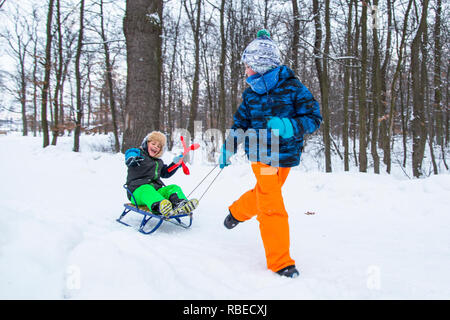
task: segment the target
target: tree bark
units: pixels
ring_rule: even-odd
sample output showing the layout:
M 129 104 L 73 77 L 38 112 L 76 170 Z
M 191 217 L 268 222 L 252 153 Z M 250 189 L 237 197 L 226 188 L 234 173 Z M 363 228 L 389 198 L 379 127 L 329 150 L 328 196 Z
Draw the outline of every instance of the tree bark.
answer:
M 374 50 L 373 55 L 372 76 L 373 96 L 373 114 L 372 131 L 371 148 L 371 152 L 374 164 L 374 172 L 378 175 L 380 172 L 380 161 L 379 156 L 377 151 L 377 147 L 379 127 L 379 111 L 381 107 L 381 76 L 380 53 L 377 27 L 375 23 L 372 23 L 373 49 Z M 373 3 L 374 6 L 378 6 L 378 0 L 374 0 Z
M 422 13 L 419 26 L 411 46 L 411 70 L 413 99 L 413 118 L 412 123 L 413 145 L 413 174 L 417 179 L 423 175 L 422 164 L 427 136 L 425 113 L 425 92 L 424 83 L 427 79 L 423 79 L 423 70 L 420 58 L 421 48 L 423 40 L 423 36 L 426 31 L 426 24 L 428 4 L 429 0 L 423 0 Z M 424 59 L 423 54 L 421 59 Z
M 116 105 L 114 92 L 113 87 L 114 86 L 112 76 L 112 71 L 113 67 L 110 60 L 110 52 L 104 27 L 103 1 L 104 0 L 100 0 L 100 8 L 101 30 L 101 36 L 103 43 L 103 47 L 105 55 L 106 77 L 109 93 L 109 97 L 110 109 L 113 125 L 113 130 L 115 145 L 114 143 L 115 148 L 115 152 L 120 152 L 120 146 L 118 128 L 116 112 Z
M 331 150 L 329 106 L 328 108 L 329 94 L 329 84 L 327 59 L 329 51 L 331 37 L 329 9 L 329 0 L 325 0 L 325 22 L 326 34 L 324 48 L 324 53 L 321 52 L 322 32 L 322 27 L 320 19 L 319 4 L 318 0 L 313 0 L 313 9 L 315 24 L 315 42 L 314 47 L 315 63 L 321 91 L 321 101 L 322 113 L 324 121 L 323 128 L 323 137 L 325 148 L 325 166 L 326 172 L 332 172 L 331 161 Z
M 58 63 L 56 69 L 56 82 L 53 101 L 54 109 L 54 120 L 52 130 L 52 140 L 51 144 L 56 146 L 59 133 L 59 94 L 61 87 L 61 83 L 63 64 L 63 53 L 62 40 L 61 19 L 60 0 L 57 0 L 56 5 L 57 12 L 56 15 L 57 30 L 58 38 Z
M 49 3 L 47 19 L 46 33 L 47 41 L 46 39 L 45 60 L 45 66 L 44 81 L 42 89 L 41 110 L 41 123 L 43 134 L 43 148 L 47 147 L 49 144 L 49 132 L 47 116 L 47 110 L 48 94 L 50 82 L 51 62 L 51 57 L 52 29 L 52 24 L 53 10 L 54 0 L 49 0 Z
M 293 28 L 292 49 L 292 53 L 291 57 L 292 63 L 292 68 L 296 74 L 298 73 L 299 69 L 298 57 L 299 41 L 300 23 L 299 18 L 300 20 L 299 10 L 297 0 L 291 0 L 292 4 L 293 20 Z
M 200 61 L 200 28 L 201 6 L 201 0 L 196 0 L 196 10 L 191 9 L 191 10 L 188 9 L 186 1 L 184 3 L 186 11 L 189 17 L 194 39 L 195 53 L 194 61 L 195 65 L 194 70 L 193 86 L 191 99 L 190 114 L 189 112 L 188 130 L 192 136 L 194 133 L 194 122 L 197 118 L 199 99 L 199 83 Z M 196 11 L 196 16 L 194 19 L 194 11 Z
M 361 70 L 360 77 L 359 100 L 359 172 L 367 172 L 367 155 L 366 151 L 367 145 L 367 134 L 366 123 L 367 119 L 366 102 L 367 96 L 366 90 L 367 84 L 366 82 L 367 72 L 367 5 L 364 1 L 362 4 L 362 10 L 360 24 L 361 22 Z
M 398 58 L 396 67 L 390 89 L 391 93 L 390 108 L 388 120 L 387 140 L 385 144 L 387 143 L 384 148 L 385 156 L 384 154 L 385 162 L 387 167 L 386 169 L 387 173 L 391 173 L 391 162 L 392 164 L 390 142 L 392 138 L 393 133 L 394 117 L 395 106 L 397 98 L 397 81 L 400 75 L 402 66 L 403 58 L 403 54 L 406 41 L 409 14 L 412 4 L 413 0 L 409 0 L 407 8 L 405 14 L 403 24 L 402 35 L 398 52 Z M 402 125 L 402 131 L 406 133 L 406 128 L 405 119 L 403 115 L 403 103 L 401 103 Z M 406 137 L 404 134 L 404 144 L 406 144 Z
M 73 152 L 80 152 L 80 144 L 81 124 L 83 116 L 83 109 L 82 96 L 80 63 L 83 43 L 84 21 L 84 0 L 81 0 L 80 7 L 80 14 L 79 27 L 78 40 L 75 61 L 75 67 L 76 89 L 76 118 L 74 134 L 74 145 Z
M 226 138 L 224 137 L 226 126 L 226 105 L 225 98 L 226 94 L 225 89 L 225 75 L 226 53 L 227 41 L 225 35 L 224 15 L 225 13 L 225 0 L 221 0 L 220 17 L 220 30 L 221 46 L 221 50 L 219 70 L 219 120 L 220 118 L 219 128 L 222 134 L 222 139 Z
M 163 0 L 126 0 L 126 10 L 123 25 L 126 40 L 127 56 L 127 74 L 125 120 L 125 126 L 122 151 L 140 145 L 144 137 L 150 132 L 159 128 L 159 119 L 161 99 L 161 44 Z
M 443 120 L 444 108 L 442 104 L 442 95 L 441 88 L 442 84 L 441 77 L 441 58 L 442 54 L 441 33 L 441 24 L 442 2 L 441 0 L 436 0 L 435 26 L 434 31 L 434 75 L 433 79 L 434 85 L 434 107 L 436 120 L 435 125 L 436 142 L 441 146 L 445 145 L 444 144 L 443 133 Z
M 344 118 L 343 131 L 344 159 L 344 170 L 349 172 L 349 113 L 348 109 L 349 105 L 350 79 L 350 68 L 346 64 L 344 67 L 344 87 L 343 106 Z M 349 0 L 348 3 L 349 13 L 348 11 L 347 26 L 347 45 L 346 52 L 347 56 L 351 56 L 352 46 L 351 48 L 352 36 L 352 8 L 353 0 Z M 349 61 L 348 63 L 353 63 Z

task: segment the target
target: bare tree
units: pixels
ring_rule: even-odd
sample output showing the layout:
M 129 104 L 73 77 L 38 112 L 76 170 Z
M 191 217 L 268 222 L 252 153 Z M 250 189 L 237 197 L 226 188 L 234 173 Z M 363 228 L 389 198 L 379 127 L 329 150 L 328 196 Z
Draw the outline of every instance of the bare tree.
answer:
M 321 96 L 321 101 L 322 113 L 324 121 L 323 128 L 323 138 L 325 146 L 325 162 L 326 172 L 332 172 L 331 161 L 330 121 L 329 108 L 328 104 L 329 100 L 329 86 L 328 63 L 327 57 L 329 56 L 329 51 L 331 38 L 330 17 L 330 0 L 325 0 L 325 26 L 326 32 L 324 48 L 324 52 L 321 52 L 322 44 L 322 27 L 320 19 L 319 4 L 318 0 L 313 0 L 313 9 L 316 33 L 314 47 L 315 63 L 320 86 Z
M 344 114 L 343 133 L 344 157 L 344 170 L 349 172 L 349 143 L 348 139 L 349 131 L 349 115 L 348 108 L 349 104 L 350 82 L 350 67 L 346 65 L 344 67 L 344 76 L 343 109 Z M 347 20 L 346 51 L 347 56 L 351 56 L 352 46 L 352 14 L 353 2 L 352 0 L 348 0 L 348 16 Z
M 291 47 L 292 53 L 291 57 L 292 63 L 292 68 L 296 73 L 298 72 L 299 64 L 298 60 L 299 50 L 299 42 L 300 22 L 300 18 L 297 0 L 291 0 L 292 4 L 293 22 L 293 28 L 292 49 Z
M 51 62 L 51 55 L 52 33 L 52 22 L 53 12 L 54 0 L 49 0 L 47 20 L 46 33 L 47 41 L 46 39 L 45 60 L 45 72 L 43 85 L 42 89 L 41 112 L 41 122 L 43 134 L 43 148 L 47 147 L 49 144 L 49 135 L 47 115 L 47 107 L 49 88 L 50 84 Z
M 377 22 L 373 20 L 372 24 L 373 54 L 372 75 L 373 97 L 373 113 L 372 130 L 371 149 L 371 153 L 373 158 L 374 168 L 374 172 L 378 174 L 380 173 L 380 161 L 377 149 L 379 128 L 378 124 L 379 122 L 379 111 L 381 107 L 381 76 L 380 53 L 380 44 L 378 38 Z M 378 0 L 373 0 L 374 7 L 378 7 Z M 377 19 L 376 12 L 372 12 L 372 19 Z
M 427 135 L 425 113 L 425 85 L 426 79 L 423 75 L 424 67 L 419 58 L 422 52 L 422 59 L 424 59 L 423 52 L 421 48 L 423 44 L 423 37 L 426 31 L 427 21 L 426 23 L 429 0 L 423 0 L 422 5 L 422 12 L 419 26 L 411 46 L 411 71 L 412 81 L 413 103 L 413 118 L 412 123 L 413 145 L 413 153 L 412 157 L 413 163 L 413 173 L 414 177 L 419 177 L 423 175 L 422 168 L 422 162 L 424 155 L 425 146 Z
M 225 0 L 221 0 L 220 15 L 220 27 L 221 49 L 219 71 L 219 116 L 220 120 L 219 123 L 219 127 L 222 133 L 225 134 L 226 109 L 225 94 L 226 94 L 225 89 L 225 72 L 226 56 L 227 40 L 225 36 L 225 24 L 224 20 L 225 12 Z
M 366 90 L 367 82 L 366 84 L 367 74 L 367 61 L 368 57 L 367 50 L 367 8 L 368 4 L 366 2 L 362 2 L 362 10 L 360 22 L 361 26 L 361 65 L 360 78 L 359 101 L 359 172 L 367 172 L 367 155 L 366 151 L 367 147 L 367 131 L 366 127 L 367 115 L 367 107 L 366 103 L 367 95 Z
M 58 60 L 56 70 L 56 82 L 54 96 L 53 100 L 54 110 L 54 119 L 53 123 L 52 130 L 53 135 L 51 144 L 56 146 L 58 136 L 60 131 L 59 124 L 59 113 L 60 109 L 59 104 L 59 93 L 61 89 L 61 83 L 63 67 L 63 39 L 62 32 L 61 17 L 60 0 L 56 0 L 56 19 L 58 42 L 57 52 L 58 54 Z
M 123 23 L 127 50 L 127 76 L 126 95 L 125 128 L 122 147 L 122 151 L 134 146 L 139 145 L 143 137 L 149 132 L 159 128 L 159 119 L 161 100 L 161 45 L 163 0 L 158 0 L 154 1 L 148 0 L 128 0 L 126 3 L 126 11 Z
M 396 88 L 398 79 L 399 79 L 403 61 L 403 55 L 406 42 L 407 30 L 409 13 L 412 5 L 413 0 L 409 0 L 406 11 L 404 17 L 402 32 L 401 36 L 400 45 L 398 51 L 398 58 L 391 85 L 391 95 L 389 116 L 388 121 L 389 121 L 388 130 L 387 141 L 391 141 L 392 135 L 394 122 L 394 118 L 395 104 L 397 99 L 397 95 L 398 89 Z M 385 150 L 386 166 L 387 166 L 386 170 L 389 174 L 391 171 L 391 161 L 392 163 L 391 155 L 391 151 L 390 144 L 389 142 Z M 402 113 L 402 122 L 403 120 L 403 111 Z M 406 141 L 403 142 L 406 143 Z
M 84 21 L 84 0 L 81 0 L 80 5 L 79 27 L 78 40 L 75 59 L 75 66 L 76 88 L 76 117 L 74 137 L 74 146 L 73 151 L 78 152 L 80 151 L 80 141 L 81 127 L 81 123 L 83 116 L 83 107 L 81 93 L 82 95 L 81 80 L 80 62 L 82 51 L 83 43 Z
M 192 31 L 194 39 L 194 72 L 192 92 L 190 109 L 188 125 L 188 130 L 192 135 L 194 132 L 194 122 L 197 116 L 199 100 L 199 84 L 200 62 L 200 26 L 201 8 L 202 0 L 196 0 L 195 6 L 193 6 L 192 2 L 193 1 L 189 0 L 189 8 L 186 0 L 184 0 L 184 4 L 186 12 L 188 16 Z
M 106 77 L 109 93 L 110 110 L 112 118 L 113 126 L 115 152 L 120 152 L 120 146 L 118 128 L 116 112 L 116 102 L 113 87 L 112 71 L 113 67 L 111 63 L 109 46 L 105 31 L 104 20 L 103 5 L 104 1 L 100 0 L 100 9 L 101 31 L 101 38 L 103 43 L 103 47 L 105 56 Z
M 434 75 L 433 79 L 434 83 L 434 107 L 436 118 L 435 129 L 436 137 L 436 141 L 440 146 L 444 146 L 443 135 L 443 121 L 444 107 L 442 104 L 442 95 L 441 64 L 442 49 L 441 32 L 442 0 L 436 0 L 435 26 L 434 29 Z

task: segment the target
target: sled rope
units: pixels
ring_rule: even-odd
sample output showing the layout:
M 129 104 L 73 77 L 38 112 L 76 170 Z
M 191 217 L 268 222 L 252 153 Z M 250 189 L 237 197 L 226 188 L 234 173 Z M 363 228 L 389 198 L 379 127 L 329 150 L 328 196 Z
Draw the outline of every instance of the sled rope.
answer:
M 217 164 L 216 166 L 211 169 L 208 173 L 197 185 L 189 194 L 187 198 L 189 198 L 192 194 L 206 179 L 218 166 Z M 221 169 L 211 182 L 203 193 L 198 200 L 200 203 L 200 201 L 210 188 L 222 171 L 222 169 Z

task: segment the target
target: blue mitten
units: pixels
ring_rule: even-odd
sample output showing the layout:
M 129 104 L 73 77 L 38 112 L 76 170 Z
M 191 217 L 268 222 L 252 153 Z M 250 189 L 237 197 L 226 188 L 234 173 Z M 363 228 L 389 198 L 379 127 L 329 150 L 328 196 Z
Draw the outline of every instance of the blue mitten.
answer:
M 285 118 L 273 117 L 268 121 L 267 126 L 268 129 L 278 130 L 278 134 L 283 138 L 288 139 L 286 138 L 290 138 L 294 135 L 293 126 L 289 118 Z M 274 134 L 277 135 L 276 131 L 274 131 Z
M 133 166 L 140 165 L 140 161 L 141 163 L 144 159 L 139 149 L 137 148 L 130 148 L 132 149 L 128 149 L 125 153 L 125 162 L 128 167 Z

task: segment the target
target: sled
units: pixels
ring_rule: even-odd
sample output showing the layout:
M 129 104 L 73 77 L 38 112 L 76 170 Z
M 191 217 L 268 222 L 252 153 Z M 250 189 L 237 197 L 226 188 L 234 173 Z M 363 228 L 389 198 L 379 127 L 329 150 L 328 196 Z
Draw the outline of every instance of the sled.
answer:
M 186 229 L 192 225 L 193 216 L 192 218 L 192 212 L 188 213 L 178 214 L 167 217 L 162 215 L 158 213 L 152 212 L 146 205 L 138 206 L 136 201 L 133 195 L 126 185 L 123 186 L 131 196 L 132 199 L 132 203 L 124 203 L 124 210 L 120 216 L 116 221 L 126 226 L 131 226 L 131 225 L 121 220 L 131 211 L 141 214 L 143 217 L 139 227 L 138 226 L 138 231 L 144 234 L 151 234 L 155 232 L 164 222 L 168 222 Z M 149 231 L 145 231 L 149 229 L 147 225 L 152 218 L 156 223 Z M 187 224 L 180 219 L 185 218 L 182 220 L 188 220 Z

